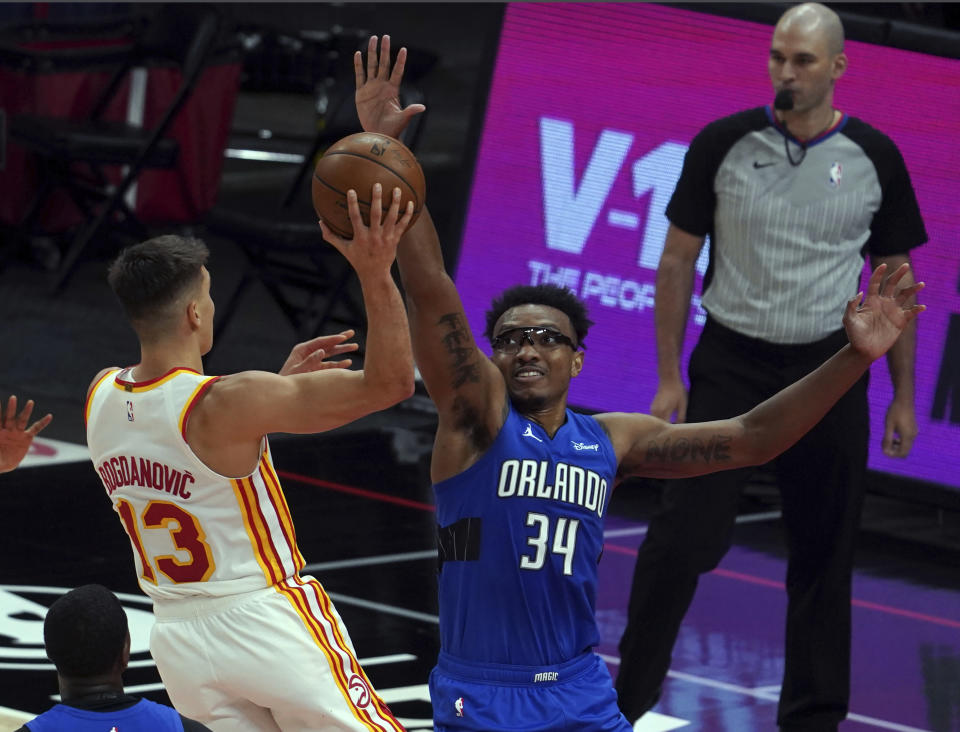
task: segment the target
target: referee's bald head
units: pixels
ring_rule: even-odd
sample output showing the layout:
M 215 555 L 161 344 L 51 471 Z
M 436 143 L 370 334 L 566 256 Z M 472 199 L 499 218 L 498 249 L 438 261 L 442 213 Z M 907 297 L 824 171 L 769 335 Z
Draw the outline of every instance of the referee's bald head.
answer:
M 784 13 L 778 21 L 776 28 L 785 32 L 798 31 L 809 37 L 820 37 L 825 41 L 827 50 L 830 56 L 834 56 L 843 52 L 845 39 L 842 23 L 836 12 L 820 3 L 811 2 L 793 6 Z

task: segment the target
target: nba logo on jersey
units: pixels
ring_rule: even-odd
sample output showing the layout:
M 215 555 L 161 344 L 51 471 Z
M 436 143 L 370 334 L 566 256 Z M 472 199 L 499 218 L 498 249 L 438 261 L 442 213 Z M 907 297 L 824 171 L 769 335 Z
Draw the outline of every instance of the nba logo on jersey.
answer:
M 127 399 L 126 403 L 127 413 L 127 417 L 128 421 L 132 422 L 134 421 L 133 402 Z
M 457 717 L 463 717 L 464 701 L 462 697 L 461 697 L 456 700 L 454 704 Z
M 830 168 L 829 173 L 829 183 L 832 188 L 837 188 L 839 187 L 842 175 L 842 167 L 839 161 L 835 161 Z
M 110 732 L 118 732 L 118 728 L 114 726 L 110 730 Z

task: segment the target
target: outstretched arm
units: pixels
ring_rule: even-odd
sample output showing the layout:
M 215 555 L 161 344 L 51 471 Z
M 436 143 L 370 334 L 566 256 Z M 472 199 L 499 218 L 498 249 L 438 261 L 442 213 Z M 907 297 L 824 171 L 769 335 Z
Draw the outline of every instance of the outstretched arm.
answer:
M 507 393 L 503 376 L 476 344 L 454 283 L 445 271 L 437 232 L 425 207 L 419 218 L 404 237 L 398 250 L 398 263 L 407 298 L 415 358 L 426 388 L 438 411 L 438 426 L 431 463 L 432 482 L 438 482 L 463 471 L 479 458 L 497 435 L 506 418 Z
M 466 469 L 480 455 L 499 430 L 505 418 L 506 388 L 502 375 L 477 346 L 466 318 L 460 296 L 445 269 L 438 234 L 428 211 L 425 207 L 416 221 L 405 234 L 398 249 L 397 260 L 407 300 L 415 358 L 427 390 L 438 409 L 439 423 L 431 471 L 435 482 Z M 364 130 L 397 136 L 413 115 L 423 110 L 423 105 L 413 105 L 401 110 L 397 97 L 406 58 L 406 49 L 401 49 L 391 70 L 389 60 L 390 38 L 384 35 L 378 52 L 376 36 L 370 39 L 366 67 L 359 52 L 355 56 L 357 113 Z
M 506 392 L 501 374 L 478 347 L 467 322 L 462 303 L 453 281 L 446 272 L 436 229 L 425 207 L 418 220 L 404 236 L 398 249 L 398 264 L 408 303 L 415 358 L 428 391 L 437 406 L 440 417 L 472 429 L 485 424 L 492 430 L 498 429 Z
M 11 471 L 19 465 L 27 453 L 34 437 L 52 421 L 52 415 L 48 414 L 36 421 L 28 427 L 28 423 L 34 407 L 34 401 L 29 399 L 21 412 L 17 415 L 17 399 L 16 395 L 11 395 L 8 400 L 5 412 L 0 408 L 2 420 L 0 427 L 0 473 Z
M 923 287 L 923 282 L 899 288 L 910 269 L 905 264 L 883 282 L 886 265 L 881 265 L 872 274 L 865 300 L 862 292 L 849 301 L 844 317 L 844 324 L 850 343 L 817 369 L 743 415 L 732 419 L 692 424 L 671 424 L 647 415 L 612 413 L 597 416 L 609 432 L 620 462 L 619 476 L 684 477 L 766 462 L 790 447 L 822 418 L 839 398 L 856 382 L 875 360 L 889 350 L 903 331 L 925 306 L 912 304 L 914 295 Z

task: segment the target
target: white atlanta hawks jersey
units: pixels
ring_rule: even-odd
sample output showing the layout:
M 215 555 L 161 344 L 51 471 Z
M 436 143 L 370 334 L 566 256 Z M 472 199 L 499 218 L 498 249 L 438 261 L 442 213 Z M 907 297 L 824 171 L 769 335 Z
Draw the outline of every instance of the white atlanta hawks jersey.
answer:
M 217 379 L 181 367 L 151 381 L 131 382 L 129 369 L 109 371 L 92 388 L 85 410 L 88 447 L 95 467 L 131 541 L 141 589 L 156 601 L 198 596 L 221 596 L 267 588 L 296 575 L 305 564 L 297 548 L 292 520 L 264 438 L 259 463 L 250 475 L 240 478 L 225 477 L 211 470 L 195 455 L 185 440 L 186 423 L 197 400 Z

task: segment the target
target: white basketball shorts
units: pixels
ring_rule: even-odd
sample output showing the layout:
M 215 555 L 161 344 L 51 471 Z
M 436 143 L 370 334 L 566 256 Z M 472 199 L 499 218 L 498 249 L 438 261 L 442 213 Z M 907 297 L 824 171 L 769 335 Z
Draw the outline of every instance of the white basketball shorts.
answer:
M 395 720 L 385 703 L 378 697 L 357 660 L 350 637 L 336 609 L 318 581 L 308 576 L 289 578 L 274 587 L 234 596 L 157 602 L 154 607 L 156 622 L 151 633 L 151 651 L 172 703 L 180 713 L 208 725 L 215 732 L 331 732 L 335 731 L 402 732 L 404 728 Z

